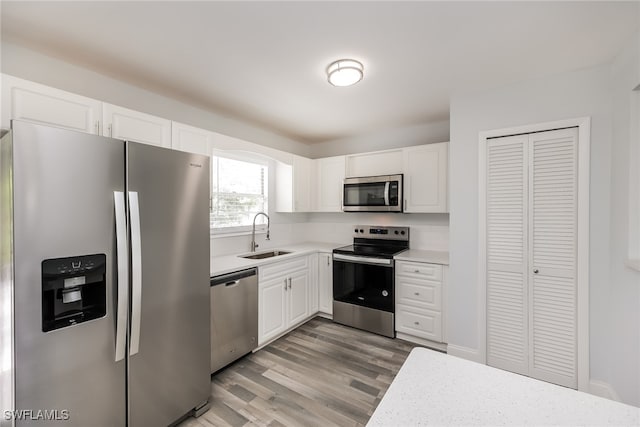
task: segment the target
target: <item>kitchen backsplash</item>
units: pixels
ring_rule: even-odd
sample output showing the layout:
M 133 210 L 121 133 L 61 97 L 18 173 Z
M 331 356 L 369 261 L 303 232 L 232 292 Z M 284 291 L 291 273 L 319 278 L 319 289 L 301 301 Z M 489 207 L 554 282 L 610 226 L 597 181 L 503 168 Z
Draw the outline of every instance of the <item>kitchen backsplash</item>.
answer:
M 314 213 L 309 215 L 310 222 L 278 223 L 272 223 L 270 236 L 272 240 L 266 241 L 264 233 L 256 233 L 256 242 L 259 246 L 257 251 L 310 241 L 334 243 L 342 245 L 351 243 L 353 238 L 353 226 L 357 224 L 369 225 L 410 226 L 410 247 L 415 249 L 449 251 L 449 214 L 410 214 L 412 215 L 358 213 L 350 214 L 332 214 Z M 250 235 L 220 237 L 211 238 L 211 256 L 214 257 L 249 252 L 251 239 Z

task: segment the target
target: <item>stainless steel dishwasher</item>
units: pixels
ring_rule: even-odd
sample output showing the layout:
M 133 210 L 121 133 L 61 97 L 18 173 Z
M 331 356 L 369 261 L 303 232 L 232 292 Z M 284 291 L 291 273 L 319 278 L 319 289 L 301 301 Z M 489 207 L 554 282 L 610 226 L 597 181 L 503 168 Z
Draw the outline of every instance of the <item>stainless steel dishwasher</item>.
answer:
M 211 288 L 211 373 L 216 371 L 256 348 L 257 344 L 258 322 L 258 282 L 257 269 L 253 268 L 228 274 L 212 277 L 210 281 Z

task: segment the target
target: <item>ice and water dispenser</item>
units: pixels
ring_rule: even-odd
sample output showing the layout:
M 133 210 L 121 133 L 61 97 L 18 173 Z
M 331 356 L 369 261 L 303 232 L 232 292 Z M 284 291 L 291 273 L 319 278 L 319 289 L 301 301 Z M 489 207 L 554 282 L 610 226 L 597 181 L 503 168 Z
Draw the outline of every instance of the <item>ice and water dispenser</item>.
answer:
M 47 259 L 42 262 L 42 331 L 46 332 L 103 317 L 106 313 L 106 256 L 101 254 L 65 258 Z

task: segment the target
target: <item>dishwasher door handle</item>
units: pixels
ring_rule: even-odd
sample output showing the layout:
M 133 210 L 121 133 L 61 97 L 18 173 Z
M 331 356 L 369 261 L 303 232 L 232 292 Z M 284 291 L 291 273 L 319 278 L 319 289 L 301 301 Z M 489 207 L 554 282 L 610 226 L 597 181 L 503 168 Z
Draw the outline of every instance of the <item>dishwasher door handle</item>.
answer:
M 235 286 L 239 284 L 240 280 L 234 280 L 236 281 L 232 281 L 225 283 L 226 288 L 227 287 L 231 287 Z

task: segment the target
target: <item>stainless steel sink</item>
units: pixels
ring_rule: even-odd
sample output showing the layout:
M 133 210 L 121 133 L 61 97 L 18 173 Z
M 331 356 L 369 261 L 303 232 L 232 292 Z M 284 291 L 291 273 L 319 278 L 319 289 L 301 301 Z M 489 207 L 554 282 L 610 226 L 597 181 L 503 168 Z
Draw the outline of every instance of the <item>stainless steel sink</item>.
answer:
M 258 253 L 246 255 L 240 255 L 238 256 L 247 259 L 261 259 L 270 258 L 272 257 L 279 256 L 291 253 L 292 252 L 277 250 L 274 250 L 270 251 Z

